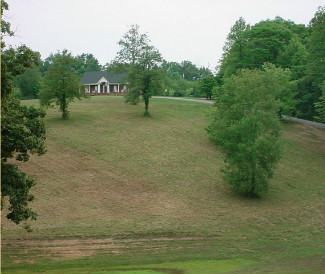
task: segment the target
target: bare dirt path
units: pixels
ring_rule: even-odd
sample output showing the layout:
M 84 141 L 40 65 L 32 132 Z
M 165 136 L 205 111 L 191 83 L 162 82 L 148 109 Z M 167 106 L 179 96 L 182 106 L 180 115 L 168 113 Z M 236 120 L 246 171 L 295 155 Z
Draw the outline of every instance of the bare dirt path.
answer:
M 135 249 L 143 252 L 151 250 L 165 250 L 176 249 L 194 242 L 200 243 L 201 240 L 212 239 L 213 237 L 206 238 L 204 237 L 187 237 L 175 238 L 161 237 L 163 238 L 139 239 L 116 239 L 112 238 L 96 239 L 71 239 L 49 240 L 24 240 L 20 239 L 10 240 L 2 240 L 2 248 L 4 253 L 12 259 L 14 263 L 19 263 L 23 261 L 33 263 L 40 259 L 74 259 L 92 256 L 98 254 L 121 255 Z M 33 262 L 28 254 L 33 254 Z M 173 245 L 176 241 L 179 245 L 177 246 Z

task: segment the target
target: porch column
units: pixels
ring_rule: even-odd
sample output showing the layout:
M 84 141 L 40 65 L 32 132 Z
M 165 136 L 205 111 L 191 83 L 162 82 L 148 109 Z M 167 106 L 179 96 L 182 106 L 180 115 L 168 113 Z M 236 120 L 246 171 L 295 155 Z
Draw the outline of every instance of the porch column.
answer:
M 89 84 L 88 87 L 88 93 L 91 93 L 90 86 Z
M 120 92 L 119 87 L 119 83 L 118 85 L 118 91 L 117 89 L 118 93 Z
M 98 93 L 101 93 L 100 86 L 100 84 L 98 84 Z

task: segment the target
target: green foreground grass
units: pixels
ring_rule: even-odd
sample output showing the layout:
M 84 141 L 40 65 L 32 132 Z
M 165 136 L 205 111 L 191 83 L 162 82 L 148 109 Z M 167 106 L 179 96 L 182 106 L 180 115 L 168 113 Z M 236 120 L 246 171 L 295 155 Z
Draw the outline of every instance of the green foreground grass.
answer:
M 325 135 L 323 130 L 292 123 L 283 123 L 283 136 L 284 154 L 276 170 L 269 193 L 260 199 L 249 199 L 231 194 L 222 181 L 220 169 L 223 165 L 222 155 L 208 139 L 204 129 L 207 124 L 205 114 L 211 106 L 199 103 L 152 99 L 150 105 L 151 117 L 143 117 L 143 104 L 135 106 L 124 104 L 121 97 L 96 97 L 71 104 L 71 119 L 63 122 L 57 109 L 49 110 L 46 118 L 48 154 L 39 157 L 33 156 L 29 162 L 20 164 L 20 168 L 36 179 L 37 183 L 33 190 L 36 198 L 32 205 L 39 215 L 38 221 L 32 223 L 33 233 L 28 233 L 3 219 L 2 244 L 2 273 L 220 273 L 324 273 L 325 242 L 324 187 L 325 170 L 324 143 Z M 35 100 L 26 104 L 36 104 Z

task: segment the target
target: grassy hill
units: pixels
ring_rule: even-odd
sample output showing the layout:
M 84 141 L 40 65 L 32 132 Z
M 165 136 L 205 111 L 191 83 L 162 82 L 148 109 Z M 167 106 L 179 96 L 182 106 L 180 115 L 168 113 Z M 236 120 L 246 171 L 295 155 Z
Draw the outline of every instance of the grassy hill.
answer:
M 152 99 L 150 107 L 152 117 L 143 117 L 143 106 L 125 105 L 121 97 L 97 97 L 74 103 L 70 106 L 71 120 L 62 121 L 57 110 L 49 110 L 46 119 L 48 153 L 40 157 L 32 156 L 29 162 L 20 164 L 20 168 L 36 179 L 37 184 L 33 189 L 36 198 L 31 207 L 39 213 L 38 221 L 32 222 L 33 232 L 28 233 L 2 219 L 3 226 L 2 237 L 2 257 L 4 273 L 34 273 L 42 270 L 51 273 L 80 273 L 78 269 L 81 265 L 91 273 L 184 273 L 233 273 L 269 273 L 322 273 L 325 242 L 324 188 L 325 162 L 324 130 L 287 122 L 283 124 L 283 134 L 284 155 L 276 170 L 269 193 L 261 199 L 249 199 L 231 194 L 221 179 L 220 169 L 223 165 L 222 156 L 214 144 L 210 142 L 204 129 L 208 122 L 204 116 L 210 107 L 199 103 Z M 162 269 L 182 269 L 186 272 L 167 272 Z M 107 266 L 116 267 L 114 272 L 106 272 Z M 197 261 L 195 268 L 189 261 Z M 31 105 L 37 101 L 27 101 Z M 166 262 L 176 262 L 172 266 Z M 122 265 L 130 265 L 128 270 Z M 178 262 L 183 262 L 181 268 Z

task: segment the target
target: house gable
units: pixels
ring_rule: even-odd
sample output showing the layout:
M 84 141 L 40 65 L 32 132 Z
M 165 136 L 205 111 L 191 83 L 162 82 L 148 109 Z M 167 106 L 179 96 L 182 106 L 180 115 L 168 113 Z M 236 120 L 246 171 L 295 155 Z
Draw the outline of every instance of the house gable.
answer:
M 95 84 L 108 83 L 108 81 L 105 77 L 101 77 L 100 80 Z

